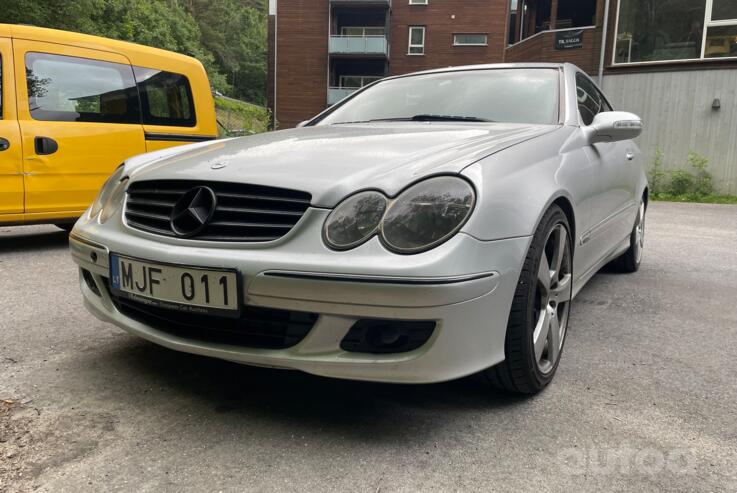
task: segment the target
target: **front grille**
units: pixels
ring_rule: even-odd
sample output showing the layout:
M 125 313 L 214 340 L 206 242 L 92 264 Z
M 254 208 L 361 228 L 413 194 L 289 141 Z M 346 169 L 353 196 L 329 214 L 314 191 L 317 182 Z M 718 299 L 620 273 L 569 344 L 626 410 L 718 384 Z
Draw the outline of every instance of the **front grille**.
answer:
M 317 314 L 304 312 L 244 306 L 240 318 L 230 318 L 180 312 L 141 304 L 122 297 L 113 297 L 114 304 L 121 313 L 132 319 L 172 335 L 199 341 L 220 343 L 253 348 L 276 349 L 285 349 L 293 346 L 302 341 L 312 328 L 318 318 Z
M 195 187 L 206 186 L 213 190 L 217 199 L 217 205 L 213 216 L 204 229 L 190 239 L 214 241 L 265 242 L 281 238 L 291 230 L 304 214 L 310 204 L 311 194 L 304 192 L 273 187 L 225 182 L 209 182 L 182 180 L 158 180 L 133 182 L 127 192 L 125 215 L 128 226 L 152 233 L 172 237 L 176 236 L 171 227 L 170 220 L 173 208 L 181 196 Z

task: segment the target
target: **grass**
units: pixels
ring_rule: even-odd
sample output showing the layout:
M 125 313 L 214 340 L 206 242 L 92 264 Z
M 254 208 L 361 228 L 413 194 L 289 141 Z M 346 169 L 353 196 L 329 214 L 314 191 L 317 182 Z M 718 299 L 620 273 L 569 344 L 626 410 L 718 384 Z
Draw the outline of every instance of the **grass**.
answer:
M 219 132 L 221 137 L 250 135 L 268 131 L 270 120 L 270 114 L 268 109 L 259 106 L 241 102 L 231 99 L 227 99 L 216 96 L 214 96 L 215 105 L 217 117 L 219 124 Z
M 706 195 L 686 194 L 676 195 L 665 193 L 651 194 L 651 199 L 658 201 L 677 202 L 691 202 L 698 203 L 721 204 L 737 204 L 737 196 L 727 195 L 716 195 L 714 194 Z

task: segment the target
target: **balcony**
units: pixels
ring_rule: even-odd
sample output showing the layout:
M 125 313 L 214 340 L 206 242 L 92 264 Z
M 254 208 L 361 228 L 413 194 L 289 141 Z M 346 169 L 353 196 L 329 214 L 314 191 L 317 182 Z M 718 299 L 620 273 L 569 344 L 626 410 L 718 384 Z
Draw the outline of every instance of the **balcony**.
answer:
M 391 4 L 391 0 L 330 0 L 331 5 L 357 6 L 363 6 L 372 5 L 389 7 Z
M 361 88 L 353 88 L 333 87 L 328 88 L 328 105 L 331 106 L 339 102 L 350 95 L 359 90 Z
M 330 37 L 329 48 L 330 55 L 360 55 L 383 56 L 387 56 L 388 46 L 386 35 L 366 36 L 348 36 L 334 35 Z

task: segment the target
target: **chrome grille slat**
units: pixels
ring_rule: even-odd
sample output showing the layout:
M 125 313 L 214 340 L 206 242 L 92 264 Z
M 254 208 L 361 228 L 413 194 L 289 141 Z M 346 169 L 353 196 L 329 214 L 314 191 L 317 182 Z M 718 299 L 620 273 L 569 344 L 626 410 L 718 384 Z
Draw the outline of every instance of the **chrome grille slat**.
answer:
M 301 216 L 302 212 L 294 211 L 268 210 L 251 208 L 226 206 L 218 206 L 218 212 L 229 212 L 247 214 L 273 215 L 294 216 Z
M 217 199 L 217 205 L 212 219 L 202 231 L 189 239 L 208 241 L 239 242 L 263 242 L 276 240 L 287 234 L 296 224 L 310 206 L 311 194 L 304 192 L 273 187 L 225 182 L 204 182 L 188 180 L 156 180 L 131 183 L 127 192 L 125 216 L 129 227 L 156 234 L 171 237 L 176 237 L 169 223 L 172 211 L 178 199 L 193 188 L 201 186 L 209 187 L 214 193 Z
M 154 213 L 150 212 L 144 212 L 132 210 L 129 208 L 126 214 L 143 218 L 147 218 L 169 222 L 170 218 L 169 216 Z
M 237 199 L 252 200 L 276 201 L 281 202 L 288 202 L 302 204 L 309 204 L 309 200 L 296 199 L 292 198 L 284 198 L 262 195 L 245 194 L 227 193 L 218 194 L 218 197 L 231 198 Z
M 246 222 L 224 221 L 212 221 L 209 226 L 216 227 L 232 227 L 241 228 L 246 227 L 251 228 L 282 229 L 291 229 L 291 225 L 280 224 L 258 223 Z
M 158 207 L 168 207 L 170 208 L 174 206 L 176 202 L 175 201 L 169 202 L 158 200 L 152 200 L 137 198 L 128 198 L 128 205 L 136 205 Z

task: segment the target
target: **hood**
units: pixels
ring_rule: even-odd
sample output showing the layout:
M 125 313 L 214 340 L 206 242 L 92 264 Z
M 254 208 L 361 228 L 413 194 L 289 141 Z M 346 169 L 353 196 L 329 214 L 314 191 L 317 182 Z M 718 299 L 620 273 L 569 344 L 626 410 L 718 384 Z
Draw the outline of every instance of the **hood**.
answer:
M 439 123 L 404 123 L 356 124 L 310 127 L 267 133 L 248 137 L 197 144 L 165 153 L 153 154 L 153 160 L 139 159 L 127 163 L 132 181 L 167 179 L 229 181 L 279 187 L 305 191 L 312 194 L 312 206 L 332 208 L 347 195 L 361 189 L 380 189 L 391 197 L 409 184 L 426 176 L 442 173 L 457 173 L 472 163 L 508 147 L 555 130 L 556 126 L 546 125 Z

